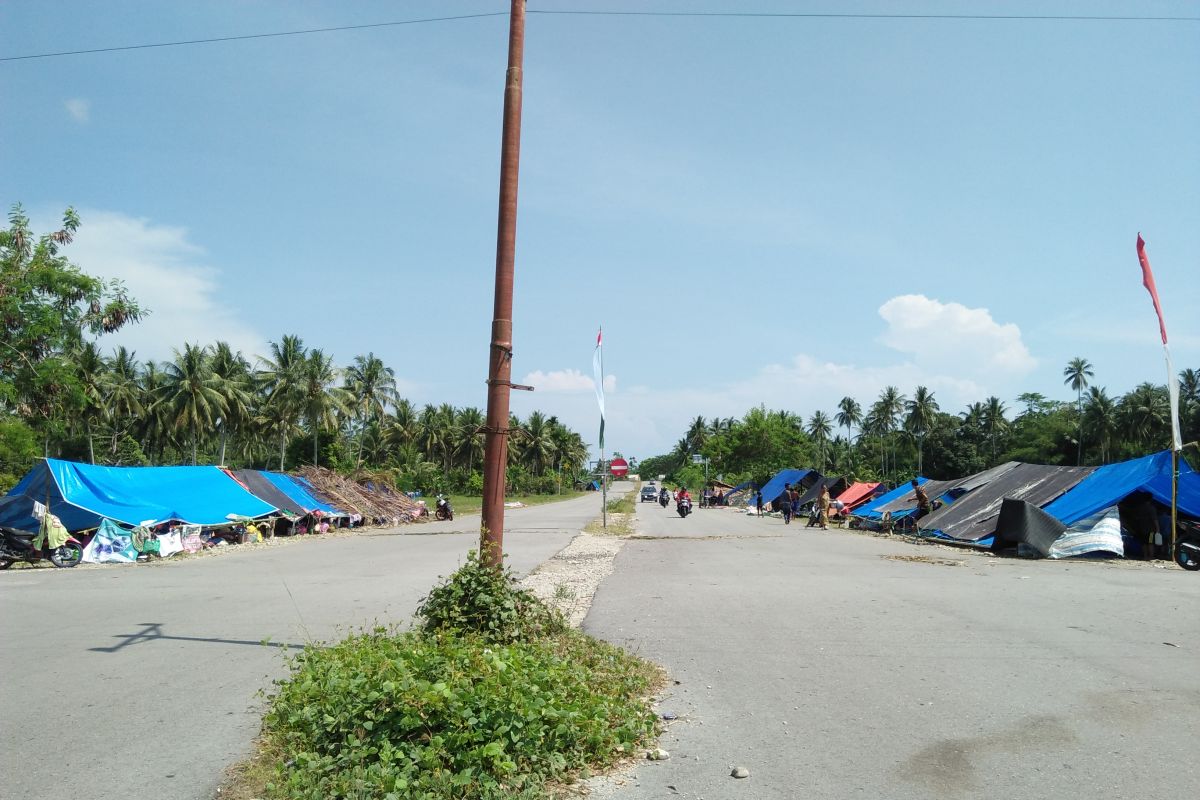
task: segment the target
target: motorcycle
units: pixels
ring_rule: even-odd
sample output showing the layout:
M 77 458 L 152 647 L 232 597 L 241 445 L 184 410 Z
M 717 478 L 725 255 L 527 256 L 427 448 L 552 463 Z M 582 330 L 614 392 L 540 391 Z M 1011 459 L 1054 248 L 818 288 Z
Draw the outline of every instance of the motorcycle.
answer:
M 436 503 L 435 518 L 440 521 L 449 520 L 453 520 L 453 511 L 449 501 L 446 497 L 439 496 Z
M 670 497 L 669 493 L 664 489 L 659 495 L 659 499 L 660 505 L 664 508 L 666 508 L 669 502 Z
M 692 502 L 689 497 L 677 502 L 677 512 L 681 518 L 685 518 L 692 510 Z
M 1189 571 L 1195 571 L 1200 570 L 1200 525 L 1185 522 L 1179 525 L 1187 531 L 1177 539 L 1175 546 L 1175 561 L 1182 568 Z
M 83 560 L 83 544 L 70 535 L 64 544 L 52 550 L 45 544 L 39 550 L 33 543 L 37 533 L 6 527 L 0 527 L 0 570 L 6 569 L 17 561 L 25 561 L 31 564 L 43 559 L 49 560 L 55 567 L 64 568 L 75 567 Z

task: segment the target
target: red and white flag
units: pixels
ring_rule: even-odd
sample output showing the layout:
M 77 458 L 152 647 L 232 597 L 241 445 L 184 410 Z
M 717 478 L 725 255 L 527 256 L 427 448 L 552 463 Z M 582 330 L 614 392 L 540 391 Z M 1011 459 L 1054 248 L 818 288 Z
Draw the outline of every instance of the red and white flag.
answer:
M 1179 382 L 1171 359 L 1165 322 L 1150 263 L 1146 253 L 1144 240 L 1138 233 L 1136 249 L 1143 276 L 1143 284 L 1151 296 L 1158 319 L 1168 372 L 1168 386 L 1172 428 L 1173 450 L 1182 450 L 1182 442 L 1179 418 Z

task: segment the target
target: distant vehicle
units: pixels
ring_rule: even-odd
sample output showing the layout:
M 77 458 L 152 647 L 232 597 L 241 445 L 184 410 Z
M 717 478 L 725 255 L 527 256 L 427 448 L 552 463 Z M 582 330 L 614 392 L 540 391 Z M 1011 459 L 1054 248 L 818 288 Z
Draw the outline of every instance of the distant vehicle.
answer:
M 653 485 L 649 485 L 642 488 L 640 495 L 640 502 L 648 501 L 653 502 L 657 500 L 658 495 L 658 491 Z

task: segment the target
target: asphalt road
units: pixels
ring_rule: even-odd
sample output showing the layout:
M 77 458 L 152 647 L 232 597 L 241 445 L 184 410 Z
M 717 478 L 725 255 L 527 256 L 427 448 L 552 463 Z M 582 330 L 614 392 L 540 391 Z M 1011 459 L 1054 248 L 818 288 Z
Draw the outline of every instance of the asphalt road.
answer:
M 636 800 L 644 798 L 1012 798 L 1200 798 L 1200 683 L 1200 577 L 1173 567 L 1000 559 L 946 547 L 912 544 L 836 530 L 826 532 L 720 510 L 698 510 L 687 520 L 649 503 L 639 505 L 639 528 L 648 538 L 627 543 L 597 595 L 584 629 L 666 665 L 674 681 L 659 708 L 679 715 L 662 741 L 670 760 L 640 763 L 623 784 L 601 787 L 597 797 Z M 737 781 L 728 775 L 733 765 L 747 766 L 752 777 Z
M 409 623 L 418 603 L 439 576 L 452 572 L 478 540 L 478 515 L 455 520 L 326 539 L 315 537 L 282 546 L 158 564 L 73 569 L 11 570 L 0 575 L 0 796 L 8 800 L 108 799 L 198 800 L 212 797 L 226 767 L 248 755 L 264 708 L 260 693 L 286 672 L 285 656 L 308 641 L 327 641 L 364 626 Z M 555 553 L 600 512 L 599 497 L 591 497 L 506 512 L 506 549 L 512 569 L 525 573 Z

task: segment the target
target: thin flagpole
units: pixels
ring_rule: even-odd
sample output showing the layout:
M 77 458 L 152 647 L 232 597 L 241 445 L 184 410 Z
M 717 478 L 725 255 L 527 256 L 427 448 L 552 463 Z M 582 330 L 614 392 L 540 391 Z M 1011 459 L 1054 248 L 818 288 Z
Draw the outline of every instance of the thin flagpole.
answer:
M 602 493 L 602 526 L 606 531 L 607 525 L 607 470 L 605 462 L 604 433 L 605 421 L 604 417 L 605 409 L 601 409 L 600 446 L 600 466 Z M 599 331 L 600 389 L 603 393 L 604 383 L 604 377 L 602 331 L 602 325 Z

